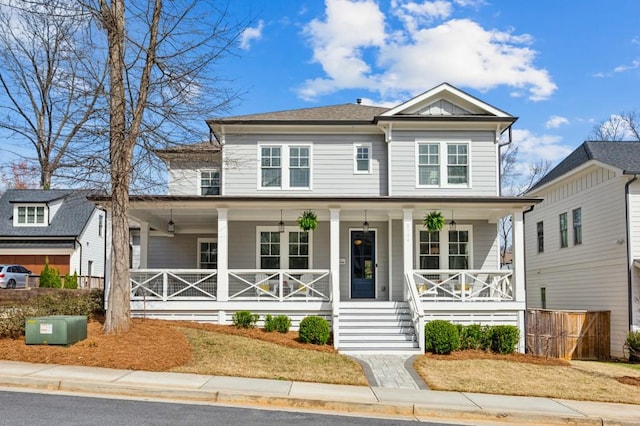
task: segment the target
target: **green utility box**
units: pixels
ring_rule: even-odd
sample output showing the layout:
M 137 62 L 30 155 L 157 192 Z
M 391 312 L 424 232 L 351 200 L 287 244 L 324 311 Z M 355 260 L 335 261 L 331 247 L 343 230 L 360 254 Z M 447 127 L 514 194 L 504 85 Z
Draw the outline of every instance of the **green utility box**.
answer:
M 87 338 L 87 316 L 67 316 L 59 315 L 57 316 L 52 316 L 28 318 L 25 325 L 25 344 L 70 345 Z

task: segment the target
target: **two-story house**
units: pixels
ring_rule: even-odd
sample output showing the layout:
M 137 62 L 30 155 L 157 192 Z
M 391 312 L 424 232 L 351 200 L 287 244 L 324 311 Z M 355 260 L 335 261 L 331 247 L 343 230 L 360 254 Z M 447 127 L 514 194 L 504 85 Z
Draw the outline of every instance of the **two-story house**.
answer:
M 341 350 L 423 350 L 423 322 L 438 318 L 460 323 L 512 324 L 524 331 L 525 292 L 523 254 L 523 211 L 540 200 L 499 196 L 499 140 L 516 118 L 450 85 L 444 83 L 394 108 L 369 107 L 358 103 L 206 120 L 212 135 L 212 142 L 157 152 L 168 167 L 168 195 L 131 197 L 130 218 L 141 226 L 132 236 L 134 261 L 131 282 L 131 304 L 133 315 L 229 323 L 233 312 L 246 309 L 259 314 L 287 314 L 296 325 L 306 315 L 321 315 L 332 323 L 334 345 Z M 513 270 L 500 270 L 498 220 L 505 215 L 513 215 Z M 446 222 L 440 231 L 429 232 L 423 225 L 424 216 L 432 212 L 441 212 Z M 306 211 L 311 211 L 319 218 L 316 230 L 301 230 L 296 221 Z

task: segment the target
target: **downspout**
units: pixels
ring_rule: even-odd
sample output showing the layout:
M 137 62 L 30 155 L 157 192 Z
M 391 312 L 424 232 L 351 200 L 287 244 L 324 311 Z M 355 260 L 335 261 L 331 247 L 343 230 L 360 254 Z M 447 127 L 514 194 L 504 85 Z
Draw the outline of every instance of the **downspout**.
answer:
M 633 261 L 631 257 L 630 230 L 629 216 L 630 212 L 629 205 L 629 189 L 630 185 L 638 180 L 638 172 L 633 172 L 633 178 L 625 183 L 625 211 L 626 233 L 625 240 L 626 238 L 628 269 L 628 284 L 627 288 L 628 294 L 628 319 L 629 325 L 628 329 L 631 330 L 633 325 L 633 302 L 632 298 L 633 294 L 632 281 L 632 273 Z
M 75 243 L 79 243 L 78 244 L 80 248 L 80 252 L 79 269 L 79 275 L 82 276 L 82 264 L 83 250 L 82 243 L 78 240 L 77 236 L 74 241 L 74 250 L 75 248 Z

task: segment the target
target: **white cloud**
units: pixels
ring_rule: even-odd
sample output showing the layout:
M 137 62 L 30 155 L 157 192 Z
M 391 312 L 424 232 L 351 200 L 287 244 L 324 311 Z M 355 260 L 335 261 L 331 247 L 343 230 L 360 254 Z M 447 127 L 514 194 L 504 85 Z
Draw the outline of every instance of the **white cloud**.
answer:
M 567 118 L 560 116 L 556 116 L 554 115 L 549 118 L 545 124 L 545 127 L 549 129 L 550 128 L 559 128 L 560 126 L 569 124 L 569 120 Z
M 636 59 L 631 62 L 631 64 L 625 65 L 621 65 L 614 68 L 613 72 L 616 73 L 625 72 L 631 70 L 636 69 L 640 67 L 640 60 Z
M 530 47 L 534 39 L 528 34 L 515 34 L 511 29 L 503 31 L 484 28 L 470 19 L 448 19 L 452 12 L 453 3 L 449 1 L 418 2 L 409 0 L 393 0 L 390 13 L 399 18 L 401 28 L 391 28 L 378 4 L 372 0 L 326 0 L 326 16 L 311 21 L 304 30 L 313 49 L 313 60 L 322 66 L 324 73 L 322 77 L 305 81 L 298 92 L 301 97 L 308 99 L 347 88 L 360 88 L 378 92 L 382 98 L 414 95 L 445 81 L 461 86 L 487 90 L 500 86 L 510 86 L 515 96 L 527 96 L 532 100 L 542 100 L 551 96 L 557 88 L 547 70 L 536 67 L 534 63 L 537 53 Z M 478 6 L 483 2 L 458 0 L 455 5 Z
M 263 20 L 259 20 L 257 27 L 252 28 L 250 27 L 245 29 L 242 33 L 240 39 L 240 48 L 244 50 L 248 50 L 252 41 L 255 40 L 260 40 L 262 37 L 262 33 L 264 26 Z
M 562 137 L 554 135 L 538 135 L 534 134 L 528 130 L 522 129 L 514 129 L 512 134 L 513 140 L 519 150 L 519 155 L 525 162 L 530 163 L 542 160 L 556 163 L 572 152 L 572 148 L 561 144 Z

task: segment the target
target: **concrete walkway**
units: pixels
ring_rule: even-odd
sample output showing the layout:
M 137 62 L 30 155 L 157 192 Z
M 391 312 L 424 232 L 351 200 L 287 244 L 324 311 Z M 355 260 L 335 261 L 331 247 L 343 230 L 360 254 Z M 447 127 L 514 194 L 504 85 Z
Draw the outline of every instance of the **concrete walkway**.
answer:
M 640 406 L 526 397 L 492 395 L 410 389 L 392 389 L 379 387 L 335 385 L 286 381 L 189 374 L 149 372 L 86 367 L 26 363 L 0 360 L 0 386 L 37 389 L 55 392 L 78 392 L 95 395 L 118 395 L 177 400 L 226 405 L 236 405 L 359 414 L 367 416 L 387 416 L 425 421 L 452 421 L 457 423 L 514 424 L 639 425 Z
M 427 389 L 427 387 L 412 367 L 415 355 L 374 354 L 368 354 L 348 353 L 349 356 L 357 360 L 364 368 L 366 376 L 370 386 L 375 387 L 402 389 Z

